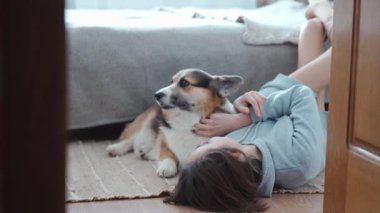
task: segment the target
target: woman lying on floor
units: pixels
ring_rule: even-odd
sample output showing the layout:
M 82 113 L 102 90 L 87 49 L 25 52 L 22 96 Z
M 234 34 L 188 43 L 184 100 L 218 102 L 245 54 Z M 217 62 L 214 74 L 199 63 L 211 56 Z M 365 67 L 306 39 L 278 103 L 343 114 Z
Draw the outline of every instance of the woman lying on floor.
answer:
M 204 119 L 195 126 L 195 132 L 200 135 L 209 137 L 228 134 L 224 137 L 213 137 L 205 144 L 196 149 L 190 156 L 188 166 L 183 169 L 176 187 L 172 193 L 164 202 L 190 206 L 201 210 L 234 212 L 247 211 L 263 211 L 267 208 L 255 198 L 271 196 L 274 186 L 282 188 L 292 189 L 300 186 L 315 178 L 325 167 L 326 132 L 327 126 L 327 114 L 324 110 L 324 91 L 329 82 L 330 76 L 331 49 L 324 51 L 324 39 L 325 31 L 331 41 L 332 9 L 327 1 L 310 6 L 306 13 L 308 22 L 302 30 L 299 43 L 299 68 L 288 76 L 280 74 L 273 80 L 265 84 L 258 92 L 252 91 L 246 93 L 235 100 L 234 104 L 240 113 L 235 115 L 218 113 L 213 115 L 208 119 Z

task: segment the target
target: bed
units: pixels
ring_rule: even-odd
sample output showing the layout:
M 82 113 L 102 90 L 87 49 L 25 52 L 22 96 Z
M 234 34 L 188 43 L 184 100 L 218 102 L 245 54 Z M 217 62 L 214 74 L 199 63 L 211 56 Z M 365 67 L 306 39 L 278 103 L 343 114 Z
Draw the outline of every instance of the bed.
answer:
M 294 70 L 297 64 L 297 45 L 287 42 L 282 42 L 275 44 L 248 45 L 242 41 L 242 37 L 247 30 L 247 25 L 238 21 L 240 16 L 253 11 L 244 11 L 230 10 L 230 16 L 218 15 L 214 14 L 229 14 L 225 11 L 197 12 L 190 9 L 176 10 L 160 8 L 154 10 L 144 11 L 130 10 L 106 11 L 84 10 L 66 10 L 67 41 L 68 47 L 67 53 L 69 86 L 69 118 L 68 129 L 73 130 L 133 120 L 137 115 L 154 103 L 153 93 L 160 88 L 168 84 L 170 77 L 180 69 L 189 68 L 199 68 L 214 74 L 238 74 L 245 78 L 245 84 L 231 99 L 245 91 L 252 89 L 258 89 L 262 84 L 271 79 L 278 73 L 286 74 Z M 208 16 L 203 14 L 212 14 Z

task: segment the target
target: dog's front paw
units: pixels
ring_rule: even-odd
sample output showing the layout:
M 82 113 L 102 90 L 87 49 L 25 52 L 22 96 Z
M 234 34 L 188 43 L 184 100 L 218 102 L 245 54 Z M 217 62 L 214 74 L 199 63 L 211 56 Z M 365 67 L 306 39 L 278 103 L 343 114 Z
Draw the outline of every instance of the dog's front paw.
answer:
M 129 151 L 130 151 L 131 147 L 130 147 L 131 145 L 126 141 L 121 141 L 123 142 L 112 144 L 107 146 L 106 150 L 110 156 L 119 156 L 123 155 Z
M 177 166 L 176 162 L 172 159 L 171 158 L 167 158 L 161 161 L 157 170 L 157 173 L 159 177 L 164 177 L 166 178 L 175 176 L 177 173 Z
M 152 160 L 151 155 L 150 157 L 150 152 L 151 152 L 154 146 L 154 145 L 150 140 L 146 141 L 142 140 L 138 140 L 138 144 L 137 142 L 134 149 L 135 156 L 136 155 L 142 159 L 145 160 Z

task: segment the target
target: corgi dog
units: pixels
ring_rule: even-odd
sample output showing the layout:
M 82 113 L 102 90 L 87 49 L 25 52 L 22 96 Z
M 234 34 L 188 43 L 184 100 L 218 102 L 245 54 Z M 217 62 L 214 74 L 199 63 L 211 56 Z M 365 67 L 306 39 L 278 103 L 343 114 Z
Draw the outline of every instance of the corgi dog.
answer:
M 125 128 L 120 137 L 120 142 L 107 146 L 107 152 L 112 156 L 119 156 L 132 151 L 140 158 L 148 160 L 159 160 L 157 171 L 158 176 L 163 177 L 171 177 L 175 176 L 181 167 L 185 165 L 188 157 L 198 146 L 209 139 L 195 134 L 192 130 L 194 125 L 204 118 L 215 112 L 236 113 L 234 106 L 226 97 L 238 90 L 243 83 L 243 78 L 236 75 L 211 75 L 204 71 L 199 69 L 184 69 L 175 74 L 170 81 L 170 85 L 159 90 L 154 95 L 157 103 L 141 114 L 131 123 Z

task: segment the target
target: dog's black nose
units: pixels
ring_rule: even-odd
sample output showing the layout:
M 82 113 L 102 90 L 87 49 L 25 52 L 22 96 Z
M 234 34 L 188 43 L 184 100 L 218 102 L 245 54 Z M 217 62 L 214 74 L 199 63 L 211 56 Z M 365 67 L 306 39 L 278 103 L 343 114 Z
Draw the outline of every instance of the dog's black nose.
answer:
M 165 94 L 161 92 L 157 93 L 154 94 L 154 95 L 156 99 L 156 100 L 160 100 L 163 96 L 164 97 Z

